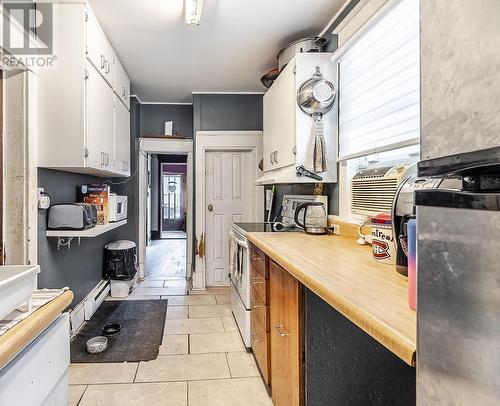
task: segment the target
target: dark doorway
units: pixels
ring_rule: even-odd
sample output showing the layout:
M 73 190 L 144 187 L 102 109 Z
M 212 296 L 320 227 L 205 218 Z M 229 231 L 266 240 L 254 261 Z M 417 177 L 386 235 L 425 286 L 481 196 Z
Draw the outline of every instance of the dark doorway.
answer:
M 171 238 L 175 236 L 185 236 L 186 228 L 186 216 L 187 200 L 186 185 L 187 165 L 180 163 L 160 163 L 160 191 L 159 195 L 160 199 L 160 234 L 161 238 Z

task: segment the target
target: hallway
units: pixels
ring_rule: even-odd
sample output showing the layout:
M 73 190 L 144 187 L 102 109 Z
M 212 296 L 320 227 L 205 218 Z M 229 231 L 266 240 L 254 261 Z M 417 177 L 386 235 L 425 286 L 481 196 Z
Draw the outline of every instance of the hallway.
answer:
M 70 368 L 70 406 L 145 406 L 271 406 L 272 404 L 261 379 L 252 354 L 246 351 L 240 336 L 229 305 L 229 290 L 217 288 L 202 293 L 179 296 L 160 296 L 169 299 L 164 334 L 159 356 L 156 360 L 148 362 L 112 364 L 72 364 Z M 141 285 L 137 290 L 142 290 L 143 294 L 133 294 L 127 300 L 152 298 L 159 299 L 158 295 L 148 295 L 147 292 L 166 288 L 151 288 Z
M 152 240 L 146 248 L 146 260 L 145 271 L 146 277 L 149 281 L 156 280 L 166 281 L 165 286 L 172 286 L 169 281 L 186 280 L 186 252 L 187 240 L 185 239 L 164 239 Z

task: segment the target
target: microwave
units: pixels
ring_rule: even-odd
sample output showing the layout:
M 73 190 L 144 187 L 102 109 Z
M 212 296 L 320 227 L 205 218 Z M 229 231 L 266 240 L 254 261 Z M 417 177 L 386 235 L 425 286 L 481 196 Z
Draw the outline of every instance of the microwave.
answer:
M 109 206 L 108 214 L 110 222 L 116 222 L 127 219 L 127 196 L 123 196 L 117 195 L 113 193 L 110 193 L 108 202 Z

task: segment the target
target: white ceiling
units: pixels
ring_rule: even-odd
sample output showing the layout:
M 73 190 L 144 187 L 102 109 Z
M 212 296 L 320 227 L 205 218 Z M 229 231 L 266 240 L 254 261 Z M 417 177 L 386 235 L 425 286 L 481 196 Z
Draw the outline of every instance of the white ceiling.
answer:
M 266 90 L 260 83 L 260 77 L 276 65 L 276 54 L 286 44 L 305 35 L 318 35 L 346 0 L 205 0 L 201 26 L 190 26 L 184 23 L 183 0 L 90 0 L 91 5 L 109 39 L 131 78 L 134 93 L 147 102 L 192 102 L 192 92 L 262 92 Z

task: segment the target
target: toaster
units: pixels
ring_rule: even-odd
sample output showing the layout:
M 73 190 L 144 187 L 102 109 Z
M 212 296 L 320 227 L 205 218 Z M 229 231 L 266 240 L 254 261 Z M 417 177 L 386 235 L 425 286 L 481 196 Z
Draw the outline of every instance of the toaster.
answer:
M 56 204 L 51 206 L 49 211 L 48 218 L 47 228 L 55 230 L 85 230 L 94 227 L 97 223 L 97 209 L 94 205 L 83 203 L 66 203 L 64 204 Z

